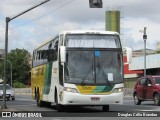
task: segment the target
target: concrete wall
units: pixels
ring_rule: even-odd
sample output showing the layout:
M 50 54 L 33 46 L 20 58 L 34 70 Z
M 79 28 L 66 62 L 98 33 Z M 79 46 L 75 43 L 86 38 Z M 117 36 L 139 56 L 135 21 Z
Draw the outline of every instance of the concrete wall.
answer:
M 15 92 L 15 95 L 31 95 L 31 91 L 32 93 L 31 88 L 14 88 Z

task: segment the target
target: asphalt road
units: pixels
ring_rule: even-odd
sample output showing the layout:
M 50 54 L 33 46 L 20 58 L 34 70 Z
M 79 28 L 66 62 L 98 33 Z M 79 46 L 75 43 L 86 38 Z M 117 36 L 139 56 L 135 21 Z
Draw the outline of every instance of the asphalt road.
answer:
M 44 107 L 42 107 L 40 108 L 36 106 L 36 101 L 31 98 L 31 96 L 27 95 L 18 95 L 16 96 L 14 101 L 6 101 L 7 107 L 10 108 L 14 108 L 21 111 L 54 111 L 52 112 L 56 111 L 55 108 L 55 107 L 53 104 L 50 108 Z M 160 111 L 160 106 L 155 106 L 153 102 L 154 101 L 146 101 L 141 103 L 143 104 L 139 105 L 134 105 L 133 98 L 131 97 L 124 97 L 124 104 L 122 105 L 110 105 L 110 112 L 115 112 L 120 111 L 118 112 L 131 111 Z M 97 106 L 98 107 L 79 107 L 75 110 L 74 108 L 74 111 L 80 111 L 78 112 L 88 111 L 92 112 L 93 111 L 102 112 L 101 107 Z M 0 106 L 4 103 L 2 102 L 4 101 L 0 100 Z M 71 111 L 73 112 L 72 109 Z
M 140 105 L 134 105 L 133 98 L 131 97 L 125 97 L 124 100 L 124 104 L 122 105 L 110 105 L 110 111 L 108 112 L 104 112 L 102 111 L 102 107 L 99 106 L 95 107 L 70 107 L 66 109 L 70 109 L 66 112 L 64 112 L 60 113 L 56 112 L 55 105 L 53 105 L 49 108 L 45 107 L 42 107 L 40 108 L 36 106 L 36 101 L 34 100 L 32 100 L 31 96 L 26 95 L 18 95 L 20 96 L 16 96 L 15 101 L 6 101 L 7 107 L 10 108 L 14 108 L 15 110 L 22 111 L 37 112 L 41 112 L 46 116 L 54 117 L 52 120 L 59 120 L 63 119 L 60 117 L 64 117 L 71 120 L 71 117 L 75 119 L 74 117 L 76 117 L 77 120 L 83 117 L 84 119 L 86 116 L 87 120 L 90 118 L 100 117 L 100 119 L 103 119 L 103 117 L 111 116 L 111 120 L 114 119 L 114 115 L 116 117 L 118 117 L 117 113 L 134 113 L 132 112 L 138 113 L 150 111 L 150 112 L 155 111 L 159 112 L 160 110 L 160 106 L 155 106 L 153 102 L 153 101 L 142 102 L 142 104 Z M 4 101 L 0 100 L 0 106 L 2 106 L 3 102 Z M 125 117 L 124 117 L 122 118 L 127 118 Z M 147 120 L 147 119 L 148 118 L 144 119 Z M 56 118 L 55 117 L 59 117 L 57 118 Z M 46 111 L 48 112 L 45 112 Z

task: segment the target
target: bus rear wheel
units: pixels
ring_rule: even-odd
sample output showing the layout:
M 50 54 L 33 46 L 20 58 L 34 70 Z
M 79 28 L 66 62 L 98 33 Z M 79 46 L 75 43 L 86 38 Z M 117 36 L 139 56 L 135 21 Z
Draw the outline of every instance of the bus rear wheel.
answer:
M 36 97 L 37 106 L 40 107 L 44 106 L 44 102 L 40 100 L 40 97 L 39 92 L 37 92 Z
M 102 109 L 104 112 L 108 112 L 109 110 L 109 105 L 104 105 L 103 104 Z

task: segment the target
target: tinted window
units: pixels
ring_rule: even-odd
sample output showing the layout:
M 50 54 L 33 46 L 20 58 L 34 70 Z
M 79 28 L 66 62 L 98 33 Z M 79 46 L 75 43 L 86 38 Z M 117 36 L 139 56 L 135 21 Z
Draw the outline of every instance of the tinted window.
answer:
M 73 48 L 77 47 L 80 48 L 78 47 L 83 48 L 118 48 L 122 47 L 120 45 L 119 37 L 117 35 L 113 35 L 97 34 L 70 34 L 66 35 L 66 46 L 69 47 Z
M 156 78 L 153 78 L 154 83 L 156 84 L 160 84 L 160 78 L 158 77 L 154 77 Z
M 139 85 L 140 85 L 144 86 L 146 83 L 146 79 L 144 78 L 139 81 Z
M 148 84 L 152 84 L 150 79 L 148 77 L 146 82 L 147 86 Z
M 8 85 L 6 85 L 6 90 L 8 90 L 12 88 Z M 3 85 L 0 85 L 0 90 L 3 90 Z
M 52 61 L 56 61 L 58 56 L 58 39 L 59 41 L 58 37 L 53 40 L 49 42 L 41 47 L 37 49 L 33 52 L 33 67 L 48 63 L 48 62 Z

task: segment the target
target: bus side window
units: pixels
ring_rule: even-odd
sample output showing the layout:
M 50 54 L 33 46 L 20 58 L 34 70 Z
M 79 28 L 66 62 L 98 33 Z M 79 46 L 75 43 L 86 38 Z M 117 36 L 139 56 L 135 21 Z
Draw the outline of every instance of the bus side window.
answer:
M 54 58 L 53 59 L 54 61 L 57 60 L 58 56 L 58 40 L 56 40 L 54 46 Z
M 47 53 L 48 59 L 47 57 L 48 61 L 53 61 L 57 60 L 58 48 L 58 40 L 56 37 L 56 39 L 48 44 L 46 45 L 48 46 L 47 49 Z
M 63 44 L 63 35 L 60 35 L 60 43 L 59 43 L 61 47 Z
M 55 51 L 58 52 L 58 41 L 56 41 L 55 44 Z
M 33 52 L 33 56 L 32 60 L 33 62 L 32 63 L 32 67 L 37 66 L 35 64 L 36 58 L 35 60 L 36 51 Z
M 52 46 L 52 41 L 50 44 L 49 42 L 48 51 L 48 61 L 53 61 L 53 58 L 54 54 L 53 56 L 54 50 Z

